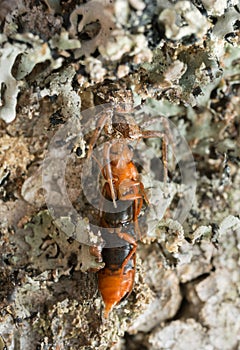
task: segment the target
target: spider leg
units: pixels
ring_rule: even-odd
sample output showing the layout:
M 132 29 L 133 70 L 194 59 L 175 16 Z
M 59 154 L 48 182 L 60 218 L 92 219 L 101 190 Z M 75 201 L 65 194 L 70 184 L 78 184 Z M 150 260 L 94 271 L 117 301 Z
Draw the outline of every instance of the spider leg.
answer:
M 111 112 L 111 110 L 105 110 L 101 112 L 100 112 L 98 116 L 99 119 L 98 120 L 96 128 L 91 138 L 88 151 L 87 158 L 88 159 L 91 157 L 93 149 L 99 137 L 102 130 L 110 116 L 109 112 Z
M 176 151 L 175 153 L 176 147 L 176 141 L 174 138 L 174 136 L 172 131 L 170 128 L 169 119 L 163 116 L 157 116 L 153 117 L 149 120 L 143 122 L 141 126 L 141 130 L 143 130 L 154 123 L 154 122 L 159 123 L 160 121 L 164 128 L 164 131 L 161 132 L 164 133 L 167 135 L 167 144 L 170 144 L 172 149 L 173 155 L 176 155 Z M 173 168 L 175 167 L 174 156 L 173 158 L 173 162 L 172 166 Z
M 110 159 L 110 152 L 111 144 L 109 143 L 105 143 L 104 148 L 104 163 L 106 163 L 105 167 L 104 168 L 106 171 L 106 175 L 107 181 L 109 185 L 112 199 L 115 209 L 117 207 L 116 202 L 116 196 L 113 184 L 113 179 L 111 166 Z
M 102 218 L 103 209 L 104 203 L 104 198 L 106 197 L 107 189 L 107 183 L 105 183 L 102 190 L 102 194 L 99 205 L 100 218 Z
M 107 190 L 107 185 L 108 185 L 110 189 L 111 196 L 112 198 L 112 193 L 109 183 L 105 183 L 102 190 L 102 196 L 101 196 L 99 205 L 100 217 L 102 217 L 103 207 L 104 198 L 106 197 L 107 192 L 110 192 L 108 191 Z M 95 160 L 99 167 L 101 173 L 104 169 L 103 166 L 94 154 L 92 156 L 94 160 Z

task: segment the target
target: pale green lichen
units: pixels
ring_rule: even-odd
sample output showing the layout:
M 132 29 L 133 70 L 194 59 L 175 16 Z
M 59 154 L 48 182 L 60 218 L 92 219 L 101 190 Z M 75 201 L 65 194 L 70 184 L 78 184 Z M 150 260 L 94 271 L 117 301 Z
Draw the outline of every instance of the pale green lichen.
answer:
M 52 269 L 57 269 L 59 278 L 61 274 L 68 273 L 69 269 L 69 262 L 74 255 L 75 259 L 75 270 L 80 270 L 84 272 L 91 269 L 96 270 L 102 267 L 101 263 L 96 261 L 96 257 L 92 256 L 89 250 L 89 246 L 81 246 L 80 242 L 84 242 L 83 231 L 83 226 L 88 236 L 89 234 L 89 229 L 82 219 L 81 227 L 80 224 L 75 225 L 67 218 L 62 217 L 56 221 L 57 226 L 54 225 L 54 221 L 47 211 L 38 214 L 33 220 L 32 223 L 27 224 L 25 234 L 25 241 L 31 247 L 27 255 L 32 267 L 41 271 Z M 63 231 L 61 231 L 56 227 L 61 227 Z M 94 244 L 95 245 L 99 244 L 96 240 Z M 80 235 L 80 238 L 76 238 L 76 235 Z M 68 243 L 70 238 L 73 242 Z M 82 228 L 78 234 L 79 227 Z M 90 237 L 86 239 L 90 242 Z
M 34 67 L 39 63 L 44 62 L 48 60 L 51 61 L 52 59 L 51 52 L 48 44 L 43 42 L 39 37 L 35 36 L 30 33 L 24 35 L 16 34 L 15 39 L 20 40 L 31 45 L 31 48 L 26 49 L 22 54 L 20 58 L 15 76 L 16 80 L 21 80 L 31 73 Z
M 63 29 L 59 35 L 56 34 L 50 41 L 50 44 L 52 48 L 56 48 L 60 50 L 70 50 L 79 49 L 81 46 L 81 44 L 79 40 L 75 39 L 70 39 L 69 37 L 69 33 L 66 31 L 64 30 Z
M 228 1 L 226 0 L 202 0 L 202 2 L 209 15 L 218 16 L 219 16 L 223 15 L 226 10 L 228 6 Z M 232 4 L 233 7 L 235 2 L 235 5 L 237 5 L 237 1 L 233 1 Z
M 71 26 L 70 31 L 71 35 L 76 37 L 85 27 L 87 31 L 87 26 L 96 23 L 96 29 L 90 27 L 89 32 L 90 40 L 86 40 L 81 42 L 81 48 L 76 50 L 74 53 L 75 57 L 78 58 L 83 55 L 89 56 L 91 54 L 101 45 L 104 45 L 108 41 L 112 31 L 115 26 L 113 20 L 112 21 L 111 9 L 113 5 L 111 1 L 104 0 L 104 2 L 97 0 L 92 0 L 87 3 L 77 7 L 71 14 L 70 17 Z M 98 31 L 97 22 L 100 22 L 100 27 L 99 31 Z M 83 16 L 79 24 L 78 22 L 79 16 Z M 92 35 L 91 30 L 93 30 L 93 34 Z M 97 31 L 95 34 L 94 30 Z
M 45 84 L 47 85 L 49 82 L 49 88 L 46 88 L 41 91 L 41 97 L 48 96 L 52 96 L 56 95 L 60 97 L 62 101 L 62 112 L 65 117 L 80 117 L 81 100 L 79 96 L 72 86 L 72 81 L 74 76 L 76 72 L 72 66 L 65 69 L 60 73 L 54 73 L 46 78 Z
M 210 27 L 210 23 L 208 21 L 206 17 L 202 16 L 199 10 L 189 1 L 181 1 L 170 7 L 162 11 L 159 16 L 159 21 L 164 23 L 165 29 L 165 34 L 168 39 L 175 40 L 180 40 L 186 37 L 191 35 L 195 35 L 199 38 L 202 38 L 207 32 Z

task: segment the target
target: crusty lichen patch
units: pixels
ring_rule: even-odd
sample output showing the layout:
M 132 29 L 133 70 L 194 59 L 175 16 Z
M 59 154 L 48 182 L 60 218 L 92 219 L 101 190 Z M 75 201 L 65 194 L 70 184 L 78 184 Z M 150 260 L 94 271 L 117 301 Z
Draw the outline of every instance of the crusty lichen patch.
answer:
M 68 348 L 80 346 L 83 348 L 89 346 L 96 349 L 103 349 L 117 341 L 129 327 L 130 323 L 140 314 L 145 304 L 151 300 L 151 293 L 148 287 L 144 282 L 141 261 L 137 261 L 137 270 L 134 289 L 131 297 L 124 304 L 113 310 L 108 320 L 102 321 L 102 301 L 97 291 L 96 273 L 81 273 L 80 270 L 101 268 L 102 264 L 95 261 L 95 257 L 91 256 L 89 250 L 78 242 L 69 238 L 54 225 L 48 212 L 44 211 L 33 218 L 31 222 L 26 224 L 24 229 L 18 229 L 16 236 L 12 237 L 9 243 L 17 246 L 13 255 L 9 254 L 8 258 L 14 270 L 28 263 L 28 274 L 19 274 L 19 285 L 9 292 L 11 300 L 9 307 L 13 318 L 18 317 L 20 323 L 17 327 L 30 327 L 34 335 L 33 343 L 51 344 L 52 348 L 58 345 Z M 2 334 L 8 345 L 12 344 L 14 337 L 21 335 L 23 344 L 28 343 L 27 335 L 23 332 L 18 333 L 14 325 L 11 325 L 12 336 L 7 335 L 6 331 L 3 327 Z M 61 324 L 58 323 L 61 318 Z M 103 339 L 105 344 L 103 348 Z M 48 311 L 45 313 L 46 307 Z

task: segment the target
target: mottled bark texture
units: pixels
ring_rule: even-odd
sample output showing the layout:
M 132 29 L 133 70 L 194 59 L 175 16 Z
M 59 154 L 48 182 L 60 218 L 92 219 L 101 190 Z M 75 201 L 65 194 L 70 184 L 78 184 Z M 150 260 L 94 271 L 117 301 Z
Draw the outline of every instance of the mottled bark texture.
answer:
M 0 2 L 0 219 L 0 349 L 49 350 L 160 349 L 237 350 L 240 342 L 240 219 L 240 151 L 240 72 L 239 25 L 240 10 L 238 1 L 196 1 L 128 0 L 4 1 Z M 146 130 L 161 130 L 168 142 L 168 181 L 164 185 L 162 163 L 164 152 L 162 138 L 142 140 L 134 144 L 134 157 L 151 205 L 144 207 L 139 218 L 141 231 L 147 236 L 138 245 L 137 269 L 133 291 L 130 297 L 112 311 L 107 321 L 102 318 L 103 303 L 97 288 L 96 271 L 102 267 L 101 257 L 96 254 L 104 244 L 104 237 L 98 229 L 99 219 L 95 172 L 99 171 L 95 161 L 90 164 L 85 161 L 91 134 L 104 107 L 109 116 L 97 142 L 99 153 L 98 162 L 102 161 L 101 145 L 110 140 L 124 136 L 125 131 L 136 137 L 139 124 Z M 126 119 L 122 134 L 115 132 L 110 117 L 115 114 Z

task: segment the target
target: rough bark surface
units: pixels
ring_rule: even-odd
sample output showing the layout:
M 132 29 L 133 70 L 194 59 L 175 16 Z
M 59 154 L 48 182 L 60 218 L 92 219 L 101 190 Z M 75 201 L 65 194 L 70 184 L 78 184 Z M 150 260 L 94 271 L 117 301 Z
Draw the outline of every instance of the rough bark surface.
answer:
M 0 231 L 0 349 L 88 350 L 161 349 L 237 350 L 240 343 L 240 150 L 240 50 L 239 45 L 240 9 L 238 1 L 175 1 L 125 0 L 9 1 L 1 0 L 0 8 Z M 94 165 L 85 162 L 91 136 L 104 107 L 109 115 L 116 113 L 126 119 L 126 127 L 136 136 L 139 125 L 146 126 L 146 130 L 158 128 L 168 139 L 168 183 L 163 184 L 163 138 L 141 140 L 135 145 L 134 152 L 150 203 L 140 214 L 141 230 L 147 235 L 138 245 L 137 265 L 134 289 L 130 297 L 114 309 L 106 321 L 102 316 L 103 303 L 97 288 L 96 271 L 104 266 L 91 252 L 90 246 L 103 247 L 104 239 L 98 231 L 98 216 L 94 170 Z M 111 124 L 107 124 L 96 144 L 100 150 L 103 143 L 120 136 L 112 133 Z M 187 162 L 185 150 L 189 152 Z

